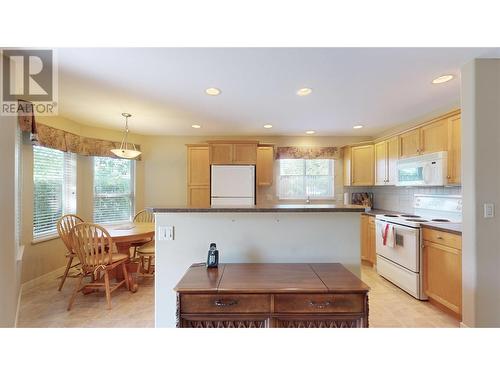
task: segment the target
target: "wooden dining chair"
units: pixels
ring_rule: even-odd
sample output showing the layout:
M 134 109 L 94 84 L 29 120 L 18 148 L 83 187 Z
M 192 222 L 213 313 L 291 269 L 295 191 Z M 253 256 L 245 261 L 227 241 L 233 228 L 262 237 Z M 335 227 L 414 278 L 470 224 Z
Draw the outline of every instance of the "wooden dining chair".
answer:
M 69 302 L 68 310 L 70 310 L 78 292 L 88 289 L 105 288 L 108 309 L 111 309 L 111 293 L 124 284 L 129 291 L 130 288 L 126 264 L 129 258 L 127 254 L 116 253 L 112 239 L 106 229 L 96 224 L 88 223 L 80 223 L 73 228 L 71 234 L 71 239 L 74 246 L 74 250 L 80 261 L 81 272 L 79 278 Z M 110 277 L 109 272 L 117 268 L 121 267 L 123 272 L 124 280 L 114 284 L 110 284 Z M 83 278 L 91 276 L 91 281 L 82 286 Z M 108 249 L 108 251 L 102 251 L 102 249 Z
M 155 217 L 152 211 L 148 210 L 142 210 L 137 213 L 134 217 L 133 222 L 136 223 L 154 223 L 155 221 Z M 132 258 L 136 260 L 137 254 L 137 249 L 142 246 L 143 246 L 149 242 L 151 241 L 149 240 L 144 240 L 146 241 L 141 241 L 135 242 L 131 244 L 134 249 L 133 255 Z
M 61 217 L 57 222 L 57 229 L 59 236 L 63 242 L 67 250 L 66 257 L 68 259 L 64 273 L 59 284 L 58 291 L 61 291 L 70 270 L 73 264 L 73 259 L 76 257 L 71 240 L 71 230 L 78 224 L 85 221 L 76 215 L 69 214 Z
M 136 252 L 138 259 L 138 266 L 137 275 L 145 277 L 154 277 L 155 267 L 154 263 L 155 257 L 155 241 L 153 240 L 137 248 Z

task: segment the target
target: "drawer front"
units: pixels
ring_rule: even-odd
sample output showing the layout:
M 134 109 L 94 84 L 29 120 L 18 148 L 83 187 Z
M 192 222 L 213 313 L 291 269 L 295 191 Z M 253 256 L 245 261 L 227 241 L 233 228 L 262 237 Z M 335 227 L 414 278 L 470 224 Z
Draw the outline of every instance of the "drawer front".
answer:
M 181 294 L 181 313 L 253 313 L 257 313 L 270 312 L 270 295 L 264 294 L 253 295 L 239 294 Z
M 424 241 L 428 241 L 447 246 L 457 249 L 461 250 L 462 245 L 461 242 L 461 236 L 454 234 L 437 230 L 425 228 L 423 230 L 423 237 Z
M 364 306 L 364 294 L 277 294 L 275 297 L 275 312 L 278 313 L 359 313 L 363 312 Z

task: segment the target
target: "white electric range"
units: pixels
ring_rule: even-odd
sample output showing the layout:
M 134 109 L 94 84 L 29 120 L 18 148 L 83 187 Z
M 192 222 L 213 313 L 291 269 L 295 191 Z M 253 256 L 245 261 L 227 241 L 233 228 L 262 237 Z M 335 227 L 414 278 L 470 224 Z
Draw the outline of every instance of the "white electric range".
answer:
M 378 274 L 390 281 L 416 298 L 422 300 L 427 300 L 423 286 L 422 251 L 423 244 L 421 232 L 421 224 L 430 222 L 441 223 L 460 223 L 462 219 L 462 197 L 453 195 L 431 195 L 414 194 L 414 214 L 384 214 L 376 215 L 376 238 L 377 270 Z M 384 245 L 383 235 L 388 226 L 392 226 L 394 233 L 394 246 Z

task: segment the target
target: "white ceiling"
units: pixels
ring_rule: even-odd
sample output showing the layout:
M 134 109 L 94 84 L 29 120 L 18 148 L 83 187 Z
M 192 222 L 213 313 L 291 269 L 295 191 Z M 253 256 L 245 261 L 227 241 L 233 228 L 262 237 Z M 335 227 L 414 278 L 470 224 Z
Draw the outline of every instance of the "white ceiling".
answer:
M 58 49 L 59 71 L 59 114 L 85 124 L 109 128 L 123 128 L 122 112 L 131 112 L 133 116 L 130 121 L 131 132 L 145 134 L 188 135 L 303 135 L 306 130 L 316 130 L 316 135 L 375 135 L 391 127 L 442 109 L 448 109 L 459 104 L 459 74 L 461 66 L 476 57 L 498 55 L 498 49 L 484 48 L 183 48 L 118 48 L 90 49 Z M 458 78 L 441 85 L 430 84 L 433 78 L 448 73 L 454 74 Z M 301 87 L 311 87 L 314 91 L 309 97 L 299 97 L 294 93 Z M 208 86 L 222 89 L 222 94 L 216 97 L 207 96 L 204 91 Z M 352 126 L 359 124 L 366 126 L 361 130 L 353 130 Z M 267 122 L 274 127 L 269 130 L 262 128 Z M 202 129 L 192 129 L 191 124 L 200 124 Z

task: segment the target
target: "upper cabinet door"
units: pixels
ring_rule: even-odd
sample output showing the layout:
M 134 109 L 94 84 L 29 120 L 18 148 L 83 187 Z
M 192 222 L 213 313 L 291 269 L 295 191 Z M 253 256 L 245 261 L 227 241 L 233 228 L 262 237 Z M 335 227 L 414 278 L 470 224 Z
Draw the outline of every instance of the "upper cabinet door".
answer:
M 343 149 L 343 180 L 344 186 L 351 186 L 351 147 L 347 146 L 346 145 Z
M 396 185 L 397 181 L 397 162 L 399 153 L 398 146 L 398 137 L 394 137 L 387 140 L 387 157 L 388 161 L 387 180 L 387 184 L 392 185 Z
M 448 119 L 443 119 L 424 126 L 421 129 L 421 142 L 422 146 L 421 153 L 431 153 L 443 151 L 448 151 Z
M 449 117 L 448 122 L 449 141 L 448 144 L 448 183 L 453 184 L 461 184 L 461 116 L 459 115 Z
M 415 129 L 415 130 L 404 133 L 399 136 L 400 145 L 400 157 L 402 158 L 415 156 L 419 154 L 421 146 L 420 145 L 420 129 Z
M 273 183 L 274 161 L 274 148 L 271 146 L 259 146 L 257 150 L 257 163 L 256 165 L 257 183 L 258 186 L 271 186 Z
M 363 146 L 358 146 L 352 147 L 351 152 L 351 158 L 352 166 L 351 170 L 352 174 L 352 186 L 372 186 L 374 183 L 374 145 L 365 145 Z
M 208 146 L 189 146 L 187 150 L 188 154 L 188 185 L 193 186 L 206 186 L 210 184 L 210 178 L 209 173 L 210 169 L 209 162 L 209 150 Z
M 233 145 L 233 164 L 256 164 L 257 160 L 257 144 L 237 143 Z
M 215 144 L 210 144 L 210 164 L 233 164 L 233 144 L 227 143 L 223 143 L 219 144 L 213 143 Z
M 387 142 L 383 140 L 382 142 L 376 143 L 374 147 L 375 153 L 375 185 L 385 185 L 388 179 L 387 174 L 388 161 Z

